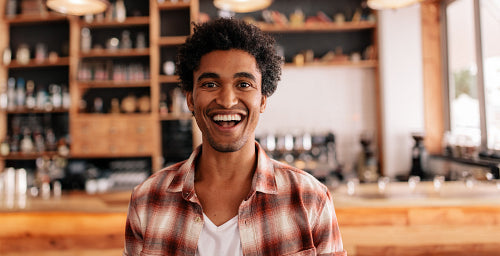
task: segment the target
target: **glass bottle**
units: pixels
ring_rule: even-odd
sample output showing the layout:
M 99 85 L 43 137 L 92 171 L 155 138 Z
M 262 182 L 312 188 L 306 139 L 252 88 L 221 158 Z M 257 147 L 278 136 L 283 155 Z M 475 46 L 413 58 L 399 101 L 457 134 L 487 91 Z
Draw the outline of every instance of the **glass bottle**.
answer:
M 25 107 L 26 91 L 25 81 L 23 78 L 19 78 L 17 79 L 16 92 L 16 105 L 18 108 L 22 108 Z
M 425 147 L 423 143 L 424 139 L 424 135 L 420 133 L 414 133 L 413 132 L 412 137 L 415 141 L 415 143 L 412 149 L 412 164 L 410 174 L 410 176 L 417 176 L 424 180 L 426 173 L 426 172 L 425 168 L 427 159 L 427 153 Z
M 126 8 L 123 0 L 118 0 L 116 3 L 116 20 L 119 22 L 124 22 L 126 18 Z

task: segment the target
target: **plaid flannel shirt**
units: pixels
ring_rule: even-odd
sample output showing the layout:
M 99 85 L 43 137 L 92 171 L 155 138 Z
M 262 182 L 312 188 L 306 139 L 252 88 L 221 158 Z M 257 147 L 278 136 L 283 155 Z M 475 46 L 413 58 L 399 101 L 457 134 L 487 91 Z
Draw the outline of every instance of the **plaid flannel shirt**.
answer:
M 239 205 L 238 222 L 243 255 L 347 255 L 344 250 L 331 196 L 327 188 L 313 177 L 305 172 L 270 159 L 257 142 L 258 163 L 253 178 L 251 191 L 246 199 Z M 202 150 L 200 145 L 188 159 L 157 172 L 140 185 L 135 188 L 131 197 L 126 225 L 125 246 L 123 255 L 196 255 L 197 243 L 204 224 L 202 208 L 194 190 L 195 160 Z

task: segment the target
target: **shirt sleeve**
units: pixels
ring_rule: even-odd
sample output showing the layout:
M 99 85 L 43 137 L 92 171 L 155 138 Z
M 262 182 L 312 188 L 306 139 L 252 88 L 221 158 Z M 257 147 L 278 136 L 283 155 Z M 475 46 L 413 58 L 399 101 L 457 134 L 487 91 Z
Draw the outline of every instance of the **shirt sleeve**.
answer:
M 140 219 L 135 206 L 134 193 L 132 194 L 129 205 L 126 223 L 125 232 L 125 243 L 124 247 L 123 256 L 130 256 L 139 255 L 142 250 L 143 244 L 143 236 L 142 232 Z
M 331 196 L 328 190 L 326 190 L 326 199 L 324 203 L 323 207 L 319 213 L 318 219 L 313 227 L 313 236 L 315 247 L 316 247 L 317 255 L 332 256 L 346 256 L 347 254 L 344 250 L 341 236 Z

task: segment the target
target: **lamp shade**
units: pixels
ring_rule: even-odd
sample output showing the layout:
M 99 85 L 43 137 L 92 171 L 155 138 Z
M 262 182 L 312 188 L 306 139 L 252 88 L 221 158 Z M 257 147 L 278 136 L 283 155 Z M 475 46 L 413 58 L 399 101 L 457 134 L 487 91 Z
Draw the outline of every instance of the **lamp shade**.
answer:
M 381 10 L 386 9 L 395 9 L 404 7 L 412 5 L 422 1 L 423 0 L 368 0 L 367 3 L 370 8 L 373 9 Z
M 105 0 L 47 0 L 47 6 L 51 9 L 58 12 L 71 15 L 75 15 L 80 16 L 88 14 L 95 14 L 104 12 L 109 6 L 109 2 Z
M 214 4 L 218 9 L 235 12 L 240 13 L 252 12 L 264 9 L 270 6 L 272 2 L 272 0 L 214 0 Z

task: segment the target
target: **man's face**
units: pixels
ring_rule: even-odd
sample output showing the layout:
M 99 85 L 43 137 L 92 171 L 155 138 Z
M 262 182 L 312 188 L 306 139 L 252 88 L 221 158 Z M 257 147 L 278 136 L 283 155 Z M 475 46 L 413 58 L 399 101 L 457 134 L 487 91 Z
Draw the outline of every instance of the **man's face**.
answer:
M 189 109 L 193 111 L 198 125 L 203 135 L 203 141 L 208 143 L 214 149 L 221 152 L 231 152 L 238 151 L 247 143 L 254 143 L 254 132 L 257 125 L 260 113 L 264 111 L 266 104 L 266 97 L 261 94 L 261 85 L 262 77 L 254 57 L 245 51 L 232 49 L 233 50 L 219 50 L 208 53 L 202 56 L 198 70 L 194 71 L 193 78 L 193 91 L 186 94 Z

